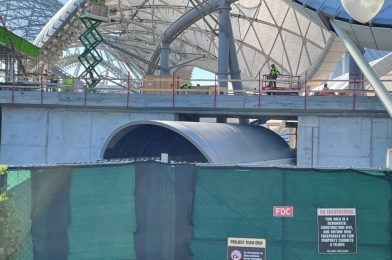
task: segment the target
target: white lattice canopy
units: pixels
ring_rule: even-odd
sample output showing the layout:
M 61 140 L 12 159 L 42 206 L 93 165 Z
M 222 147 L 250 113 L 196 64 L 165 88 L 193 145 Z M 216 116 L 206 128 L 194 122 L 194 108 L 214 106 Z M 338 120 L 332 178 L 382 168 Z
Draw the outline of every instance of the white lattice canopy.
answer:
M 335 56 L 329 60 L 334 63 L 339 59 L 344 51 L 342 45 L 336 43 L 336 37 L 292 8 L 289 1 L 275 0 L 240 0 L 231 4 L 231 20 L 240 69 L 242 78 L 247 79 L 257 78 L 259 73 L 264 74 L 268 73 L 271 64 L 276 64 L 281 72 L 285 74 L 312 77 L 318 71 L 325 71 L 324 77 L 334 66 L 325 66 L 322 62 L 332 48 Z M 102 24 L 100 29 L 105 41 L 99 48 L 103 56 L 107 57 L 107 63 L 102 65 L 113 74 L 120 77 L 126 75 L 129 71 L 137 77 L 142 77 L 149 66 L 159 65 L 158 61 L 151 65 L 151 55 L 154 49 L 159 45 L 163 34 L 175 21 L 195 7 L 207 1 L 187 0 L 107 0 L 106 4 L 109 8 L 109 21 Z M 188 27 L 183 29 L 170 45 L 170 66 L 173 73 L 182 73 L 190 77 L 191 68 L 198 67 L 216 73 L 217 69 L 218 49 L 218 12 L 216 11 L 205 16 Z M 83 31 L 78 16 L 83 14 L 86 1 L 80 0 L 71 0 L 51 20 L 35 41 L 55 63 L 76 73 L 78 65 L 77 57 L 80 52 L 80 44 L 76 36 Z M 72 50 L 62 55 L 62 51 Z

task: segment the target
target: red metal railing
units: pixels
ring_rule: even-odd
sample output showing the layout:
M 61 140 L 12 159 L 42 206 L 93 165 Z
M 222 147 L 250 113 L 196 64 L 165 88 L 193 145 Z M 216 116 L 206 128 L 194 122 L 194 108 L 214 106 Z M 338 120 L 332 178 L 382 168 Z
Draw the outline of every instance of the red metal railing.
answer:
M 112 78 L 103 78 L 100 80 L 105 80 L 123 82 L 124 87 L 113 86 L 97 87 L 92 91 L 88 89 L 86 85 L 82 86 L 69 86 L 64 79 L 59 79 L 57 83 L 53 83 L 42 74 L 37 78 L 27 79 L 23 81 L 16 81 L 8 83 L 0 82 L 0 89 L 12 91 L 11 103 L 15 103 L 15 93 L 18 91 L 40 91 L 40 103 L 45 105 L 45 100 L 46 92 L 83 92 L 84 96 L 84 105 L 88 105 L 88 99 L 90 94 L 109 93 L 124 94 L 125 107 L 130 107 L 131 103 L 131 94 L 150 95 L 154 95 L 171 94 L 172 107 L 176 107 L 176 95 L 208 95 L 213 96 L 211 107 L 215 108 L 218 106 L 218 102 L 223 99 L 218 97 L 224 95 L 229 96 L 233 95 L 252 96 L 257 96 L 257 107 L 261 108 L 263 96 L 268 95 L 294 95 L 303 96 L 304 104 L 304 108 L 306 111 L 309 96 L 348 96 L 352 97 L 352 110 L 356 110 L 356 102 L 357 96 L 374 96 L 375 94 L 368 82 L 363 80 L 356 80 L 352 81 L 344 80 L 333 80 L 323 81 L 319 80 L 307 81 L 301 81 L 299 77 L 295 77 L 284 75 L 276 79 L 277 87 L 275 88 L 268 87 L 271 80 L 266 78 L 266 75 L 258 75 L 258 79 L 241 80 L 244 90 L 234 90 L 230 88 L 220 87 L 216 76 L 211 85 L 193 86 L 189 89 L 181 89 L 181 82 L 190 80 L 179 79 L 174 76 L 166 77 L 162 77 L 140 80 L 131 79 L 130 74 L 126 79 Z M 368 86 L 367 89 L 331 89 L 327 92 L 323 91 L 321 82 L 330 84 L 338 82 L 352 86 L 356 86 L 359 84 L 363 86 Z M 385 83 L 392 82 L 392 80 L 386 80 Z M 229 80 L 228 85 L 234 82 Z

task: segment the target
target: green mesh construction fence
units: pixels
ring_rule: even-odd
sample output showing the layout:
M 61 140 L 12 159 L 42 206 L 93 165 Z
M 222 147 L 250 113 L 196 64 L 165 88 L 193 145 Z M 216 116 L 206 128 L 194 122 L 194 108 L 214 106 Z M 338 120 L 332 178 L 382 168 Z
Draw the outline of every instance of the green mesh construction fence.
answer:
M 329 170 L 262 168 L 207 168 L 198 169 L 194 202 L 194 224 L 192 245 L 193 259 L 227 259 L 227 237 L 262 238 L 267 239 L 267 259 L 273 259 L 367 259 L 391 259 L 391 184 L 387 176 L 380 172 L 368 173 L 350 170 Z M 348 255 L 320 255 L 318 250 L 317 208 L 355 208 L 357 212 L 357 237 L 358 249 L 356 254 Z M 294 217 L 290 218 L 273 217 L 273 206 L 294 206 Z
M 71 223 L 68 230 L 69 236 L 69 252 L 68 259 L 82 260 L 83 259 L 136 259 L 134 246 L 133 235 L 136 229 L 134 196 L 135 188 L 135 171 L 132 165 L 125 166 L 97 167 L 73 169 L 72 173 L 70 191 L 70 205 Z
M 8 199 L 6 202 L 5 208 L 6 214 L 1 216 L 0 217 L 5 217 L 5 221 L 0 224 L 5 224 L 3 227 L 5 232 L 0 235 L 5 240 L 1 241 L 0 247 L 4 246 L 8 250 L 18 252 L 12 255 L 11 259 L 19 259 L 23 260 L 28 259 L 33 259 L 33 248 L 31 232 L 31 189 L 30 170 L 8 170 L 6 177 L 5 188 Z M 0 259 L 5 255 L 0 253 Z
M 41 260 L 66 259 L 136 259 L 134 246 L 133 235 L 136 229 L 134 197 L 135 187 L 135 171 L 132 165 L 117 166 L 101 166 L 87 167 L 83 166 L 71 167 L 33 167 L 29 170 L 13 170 L 1 177 L 0 186 L 6 187 L 8 198 L 6 212 L 0 212 L 0 221 L 3 216 L 7 216 L 7 222 L 0 230 L 0 249 L 4 246 L 8 248 L 13 247 L 18 248 L 17 253 L 9 259 L 37 259 Z M 10 236 L 10 230 L 15 234 Z M 4 259 L 0 253 L 0 259 Z
M 33 259 L 33 244 L 31 232 L 31 180 L 30 178 L 31 174 L 29 170 L 23 170 L 19 171 L 13 171 L 8 174 L 8 188 L 11 189 L 11 197 L 15 202 L 16 214 L 19 220 L 18 225 L 20 228 L 20 237 L 21 241 L 20 250 L 18 250 L 18 254 L 16 255 L 16 259 L 24 260 Z
M 69 209 L 69 195 L 70 175 L 71 169 L 67 167 L 51 167 L 47 168 L 39 168 L 31 169 L 31 195 L 32 207 L 31 212 L 32 226 L 31 230 L 34 247 L 34 259 L 64 259 L 68 251 L 68 241 L 67 228 L 70 222 Z
M 227 237 L 266 239 L 266 259 L 280 260 L 349 259 L 392 259 L 391 223 L 392 193 L 392 172 L 337 169 L 322 169 L 221 167 L 209 167 L 184 164 L 164 164 L 152 162 L 122 164 L 34 167 L 8 170 L 7 174 L 0 176 L 0 188 L 9 198 L 6 203 L 0 199 L 0 244 L 0 248 L 13 248 L 18 249 L 12 259 L 119 259 L 126 260 L 175 259 L 182 260 L 187 259 L 208 260 L 227 259 Z M 356 252 L 352 254 L 332 254 L 324 255 L 319 253 L 319 231 L 317 211 L 321 208 L 356 208 Z M 293 206 L 295 216 L 284 218 L 273 216 L 273 206 Z
M 189 248 L 192 235 L 192 204 L 194 193 L 194 185 L 195 169 L 194 165 L 185 164 L 183 165 L 173 165 L 149 162 L 136 164 L 136 190 L 135 194 L 137 223 L 138 228 L 135 234 L 135 244 L 138 259 L 176 259 L 187 260 L 192 258 Z

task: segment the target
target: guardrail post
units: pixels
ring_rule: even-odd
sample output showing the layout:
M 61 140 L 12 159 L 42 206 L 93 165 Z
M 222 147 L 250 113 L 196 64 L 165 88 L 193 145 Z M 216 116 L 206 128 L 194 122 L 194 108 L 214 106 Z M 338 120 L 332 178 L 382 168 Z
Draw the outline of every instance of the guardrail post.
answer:
M 128 72 L 127 83 L 127 93 L 126 106 L 128 109 L 129 105 L 130 91 L 130 75 Z
M 175 76 L 173 72 L 172 81 L 172 106 L 174 109 L 175 105 Z
M 13 79 L 12 88 L 12 104 L 14 104 L 15 98 L 15 82 Z
M 307 84 L 305 82 L 305 86 L 304 101 L 304 108 L 306 111 L 307 107 L 307 92 L 308 92 L 307 88 Z
M 43 90 L 44 92 L 43 85 L 43 77 L 41 72 L 40 79 L 40 96 L 41 106 L 43 103 Z
M 85 84 L 84 87 L 84 104 L 86 107 L 87 103 L 87 96 L 88 88 L 88 84 Z
M 259 79 L 258 90 L 258 108 L 260 108 L 261 98 L 261 73 L 259 70 L 258 81 Z
M 217 88 L 217 81 L 216 76 L 215 74 L 215 78 L 214 93 L 214 102 L 213 107 L 216 108 L 216 102 Z

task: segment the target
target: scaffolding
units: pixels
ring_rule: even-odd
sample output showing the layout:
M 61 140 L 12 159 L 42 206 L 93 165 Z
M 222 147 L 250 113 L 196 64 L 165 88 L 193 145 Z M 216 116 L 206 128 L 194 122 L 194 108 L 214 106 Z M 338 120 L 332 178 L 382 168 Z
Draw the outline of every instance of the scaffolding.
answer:
M 85 48 L 82 54 L 78 58 L 85 70 L 81 73 L 80 77 L 85 79 L 88 89 L 91 90 L 97 86 L 101 79 L 101 75 L 97 72 L 96 68 L 99 63 L 103 61 L 102 57 L 97 49 L 98 45 L 103 42 L 103 38 L 98 30 L 99 25 L 103 22 L 108 21 L 107 14 L 107 7 L 102 5 L 91 5 L 89 11 L 84 15 L 79 17 L 82 22 L 86 28 L 86 30 L 79 38 Z
M 15 48 L 14 38 L 11 33 L 7 28 L 7 27 L 3 18 L 4 17 L 0 15 L 0 21 L 2 28 L 3 26 L 4 38 L 5 42 L 8 42 L 8 46 L 11 51 L 12 56 L 17 62 L 18 71 L 24 76 L 26 76 L 26 70 L 23 64 L 23 62 L 21 58 L 18 54 Z
M 4 18 L 0 15 L 0 82 L 11 82 L 24 81 L 28 80 L 28 77 L 32 75 L 32 71 L 35 67 L 37 62 L 36 62 L 39 58 L 40 49 L 36 46 L 30 43 L 26 40 L 20 37 L 9 31 L 6 25 Z

